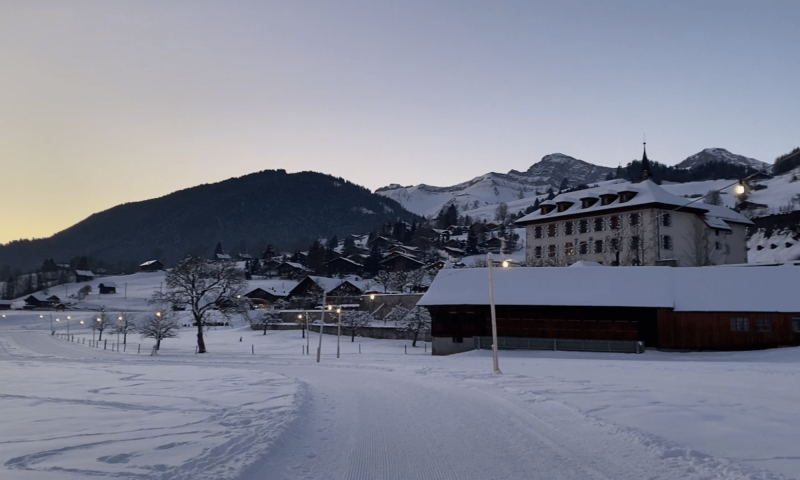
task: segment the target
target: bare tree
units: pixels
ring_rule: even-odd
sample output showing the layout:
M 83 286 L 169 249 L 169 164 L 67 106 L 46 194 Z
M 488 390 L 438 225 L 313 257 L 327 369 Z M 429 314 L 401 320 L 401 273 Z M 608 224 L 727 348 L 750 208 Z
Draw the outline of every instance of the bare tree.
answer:
M 281 323 L 282 319 L 279 313 L 274 310 L 269 310 L 264 313 L 258 317 L 259 324 L 263 326 L 263 334 L 266 335 L 268 325 Z
M 204 258 L 197 256 L 189 256 L 168 272 L 165 279 L 166 291 L 154 293 L 151 302 L 169 305 L 181 305 L 186 304 L 191 306 L 191 313 L 197 327 L 197 339 L 198 353 L 206 353 L 203 335 L 203 328 L 212 311 L 219 309 L 220 313 L 228 319 L 235 313 L 241 313 L 241 303 L 237 301 L 237 297 L 247 285 L 243 272 L 235 268 L 235 263 L 230 261 L 210 262 Z M 228 305 L 233 305 L 237 308 L 224 308 Z
M 91 329 L 95 331 L 99 332 L 98 341 L 102 341 L 102 337 L 103 331 L 110 327 L 116 323 L 105 311 L 101 311 L 100 315 L 97 317 L 95 319 L 92 323 Z
M 85 285 L 77 291 L 77 299 L 80 301 L 84 300 L 86 296 L 90 293 L 91 293 L 92 289 L 90 285 Z
M 399 322 L 400 329 L 412 332 L 414 333 L 412 344 L 412 347 L 416 347 L 417 338 L 420 333 L 426 333 L 430 331 L 431 327 L 431 316 L 429 312 L 426 308 L 420 306 L 416 306 L 408 312 Z
M 118 315 L 117 321 L 117 328 L 118 332 L 123 334 L 123 344 L 127 344 L 127 334 L 136 332 L 137 326 L 138 317 L 127 312 L 123 312 Z
M 692 259 L 692 266 L 708 266 L 712 264 L 711 259 L 711 248 L 709 234 L 709 230 L 699 218 L 693 220 L 691 229 L 687 233 L 688 238 L 686 243 L 690 251 L 687 257 Z
M 354 342 L 355 335 L 357 334 L 359 328 L 369 325 L 374 318 L 372 316 L 369 312 L 359 311 L 346 311 L 342 313 L 342 325 L 351 330 L 351 342 Z
M 704 203 L 719 206 L 723 205 L 723 201 L 720 192 L 717 190 L 711 190 L 707 192 L 704 198 Z
M 409 310 L 402 306 L 398 305 L 398 306 L 394 307 L 391 312 L 384 317 L 384 322 L 392 321 L 396 323 L 401 321 L 409 312 Z
M 178 331 L 180 327 L 176 318 L 172 313 L 158 311 L 148 313 L 144 318 L 137 326 L 137 331 L 141 334 L 141 338 L 152 338 L 156 340 L 156 351 L 160 350 L 160 344 L 163 339 L 170 338 L 174 338 L 178 337 Z

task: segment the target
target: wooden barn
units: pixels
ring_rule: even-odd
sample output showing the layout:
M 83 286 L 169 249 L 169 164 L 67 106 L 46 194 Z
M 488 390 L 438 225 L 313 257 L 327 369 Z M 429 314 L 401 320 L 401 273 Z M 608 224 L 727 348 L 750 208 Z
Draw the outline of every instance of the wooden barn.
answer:
M 330 274 L 340 274 L 345 275 L 350 274 L 361 275 L 364 268 L 363 264 L 357 262 L 345 257 L 337 257 L 328 262 L 328 270 Z
M 800 282 L 800 261 L 779 266 L 730 266 L 677 268 L 663 267 L 619 267 L 587 266 L 582 263 L 569 267 L 494 268 L 494 288 L 499 345 L 510 344 L 522 345 L 521 341 L 570 340 L 634 342 L 648 348 L 671 350 L 741 350 L 800 345 L 800 298 L 792 292 Z M 483 268 L 441 270 L 420 304 L 430 309 L 432 317 L 433 355 L 445 355 L 470 350 L 491 343 L 488 270 Z
M 158 260 L 151 260 L 143 263 L 139 266 L 142 272 L 155 272 L 164 269 L 164 264 Z
M 98 287 L 100 294 L 111 294 L 116 293 L 117 286 L 115 282 L 107 281 L 103 281 L 105 282 L 100 283 Z
M 265 290 L 261 288 L 256 288 L 248 292 L 244 296 L 252 300 L 259 299 L 263 300 L 267 300 L 270 304 L 274 304 L 277 301 L 285 298 L 286 294 Z
M 78 282 L 90 281 L 94 279 L 94 273 L 90 271 L 86 270 L 75 270 L 75 281 Z
M 60 298 L 55 295 L 49 296 L 49 297 L 43 294 L 37 293 L 30 295 L 24 299 L 25 303 L 24 308 L 28 309 L 39 308 L 53 308 L 60 304 Z

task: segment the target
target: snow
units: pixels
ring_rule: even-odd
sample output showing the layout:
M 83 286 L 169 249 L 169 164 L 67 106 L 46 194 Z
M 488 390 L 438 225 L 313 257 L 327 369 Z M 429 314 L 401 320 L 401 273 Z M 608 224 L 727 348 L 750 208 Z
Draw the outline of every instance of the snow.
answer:
M 748 252 L 748 261 L 754 263 L 771 263 L 776 262 L 781 263 L 796 260 L 800 260 L 800 235 L 791 231 L 784 230 L 773 232 L 771 236 L 767 237 L 762 229 L 753 234 L 747 242 Z
M 648 351 L 640 355 L 530 351 L 500 351 L 501 375 L 492 374 L 491 352 L 479 351 L 433 358 L 427 345 L 411 349 L 409 341 L 342 338 L 340 359 L 336 357 L 336 336 L 322 336 L 321 362 L 301 352 L 307 341 L 316 349 L 317 333 L 304 340 L 299 331 L 254 331 L 244 327 L 211 329 L 207 333 L 208 354 L 194 355 L 194 329 L 183 329 L 179 338 L 165 340 L 158 356 L 145 355 L 154 342 L 131 336 L 125 353 L 88 347 L 92 332 L 73 321 L 74 343 L 52 335 L 47 313 L 12 310 L 0 322 L 0 431 L 0 478 L 12 480 L 69 480 L 82 478 L 225 479 L 445 479 L 545 478 L 562 479 L 783 479 L 800 477 L 800 420 L 795 399 L 800 398 L 800 348 L 730 353 L 673 353 Z M 128 283 L 128 300 L 142 303 L 164 278 L 158 274 L 139 274 L 115 279 L 119 284 Z M 624 267 L 540 269 L 592 273 Z M 118 293 L 106 305 L 128 306 Z M 74 320 L 92 312 L 72 311 Z M 770 267 L 774 270 L 796 271 L 798 267 Z M 132 346 L 142 342 L 141 355 Z M 756 272 L 767 267 L 747 267 Z
M 672 308 L 676 311 L 800 312 L 800 304 L 794 296 L 787 294 L 790 285 L 800 285 L 800 266 L 787 268 L 743 266 L 719 267 L 621 267 L 565 268 L 522 267 L 493 269 L 495 298 L 496 305 L 546 305 Z M 488 271 L 484 268 L 442 270 L 420 301 L 419 305 L 489 305 Z
M 691 200 L 671 193 L 649 180 L 640 183 L 634 184 L 628 182 L 615 184 L 611 186 L 605 185 L 589 189 L 556 196 L 551 202 L 555 203 L 566 202 L 571 203 L 570 207 L 560 212 L 556 210 L 544 215 L 540 209 L 519 219 L 517 224 L 524 224 L 538 220 L 564 217 L 579 214 L 590 214 L 612 210 L 622 207 L 644 206 L 650 204 L 657 204 L 677 208 L 689 206 L 688 207 L 707 211 L 711 215 L 730 221 L 747 224 L 753 224 L 750 220 L 738 213 L 727 208 L 698 202 L 687 205 Z M 607 205 L 597 203 L 585 209 L 579 199 L 588 196 L 592 197 L 609 193 L 617 194 L 621 192 L 635 192 L 636 194 L 633 198 L 625 202 L 621 202 L 619 197 Z M 729 229 L 726 223 L 724 228 Z

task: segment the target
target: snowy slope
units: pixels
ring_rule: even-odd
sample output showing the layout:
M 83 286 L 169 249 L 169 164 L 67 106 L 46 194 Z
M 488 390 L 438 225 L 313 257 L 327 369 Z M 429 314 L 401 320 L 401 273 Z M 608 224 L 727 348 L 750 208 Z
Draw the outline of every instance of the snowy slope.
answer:
M 743 165 L 748 166 L 762 170 L 769 167 L 769 164 L 755 159 L 732 153 L 722 148 L 708 148 L 688 157 L 675 166 L 682 168 L 690 168 L 707 163 L 717 161 Z
M 788 348 L 751 352 L 715 353 L 646 352 L 640 355 L 534 351 L 500 351 L 501 375 L 493 374 L 489 350 L 433 358 L 426 347 L 411 348 L 408 341 L 357 339 L 357 343 L 341 341 L 341 358 L 336 357 L 336 335 L 323 335 L 320 362 L 302 352 L 307 340 L 297 331 L 256 332 L 242 327 L 209 331 L 207 355 L 194 355 L 194 329 L 183 329 L 179 338 L 166 340 L 158 356 L 90 348 L 91 331 L 76 326 L 74 343 L 48 334 L 49 325 L 34 312 L 11 311 L 0 323 L 0 409 L 3 413 L 0 447 L 0 479 L 64 480 L 90 478 L 178 480 L 377 479 L 393 480 L 431 478 L 446 480 L 548 478 L 568 480 L 707 480 L 784 480 L 800 476 L 796 446 L 800 440 L 800 416 L 796 415 L 796 400 L 800 395 L 800 348 Z M 156 281 L 141 291 L 158 289 Z M 320 338 L 311 332 L 314 348 Z
M 504 202 L 508 203 L 518 199 L 535 196 L 537 192 L 544 193 L 549 188 L 558 189 L 563 179 L 567 178 L 571 186 L 582 184 L 596 183 L 604 179 L 613 169 L 599 166 L 559 153 L 555 153 L 544 157 L 525 172 L 512 170 L 506 174 L 492 172 L 462 183 L 448 187 L 436 187 L 423 184 L 405 187 L 395 184 L 378 189 L 375 193 L 394 199 L 410 211 L 425 216 L 435 215 L 444 207 L 452 203 L 457 205 L 461 211 Z

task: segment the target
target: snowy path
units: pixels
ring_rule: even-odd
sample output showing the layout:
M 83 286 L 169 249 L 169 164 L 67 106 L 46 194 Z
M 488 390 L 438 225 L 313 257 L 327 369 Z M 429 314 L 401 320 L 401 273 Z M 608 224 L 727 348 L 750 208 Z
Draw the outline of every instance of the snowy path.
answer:
M 0 408 L 18 413 L 20 418 L 0 422 L 1 479 L 69 479 L 102 475 L 124 478 L 277 480 L 282 479 L 607 479 L 774 480 L 788 478 L 675 443 L 628 425 L 647 403 L 652 389 L 639 389 L 637 375 L 656 375 L 662 367 L 638 362 L 561 360 L 570 376 L 589 368 L 598 373 L 596 382 L 530 375 L 522 353 L 518 362 L 508 358 L 506 375 L 487 374 L 488 364 L 480 358 L 448 358 L 398 354 L 395 342 L 370 342 L 371 355 L 324 356 L 322 365 L 297 353 L 304 342 L 292 331 L 263 337 L 249 332 L 248 342 L 260 341 L 269 355 L 249 355 L 249 345 L 238 341 L 243 332 L 230 331 L 219 333 L 214 355 L 166 354 L 156 357 L 115 353 L 57 339 L 41 332 L 4 331 L 0 336 L 0 359 L 4 384 L 14 385 L 15 393 L 0 392 Z M 68 415 L 95 420 L 97 429 L 57 436 L 39 423 Z M 629 418 L 612 423 L 589 413 L 632 398 Z M 146 397 L 125 394 L 131 381 L 154 392 Z M 33 383 L 40 378 L 56 384 L 44 393 Z M 81 442 L 81 435 L 95 435 L 99 442 Z M 606 363 L 619 371 L 603 378 Z M 185 345 L 174 351 L 191 352 L 191 336 Z M 325 336 L 325 351 L 330 352 L 332 338 Z M 191 422 L 199 418 L 204 422 L 201 429 Z

